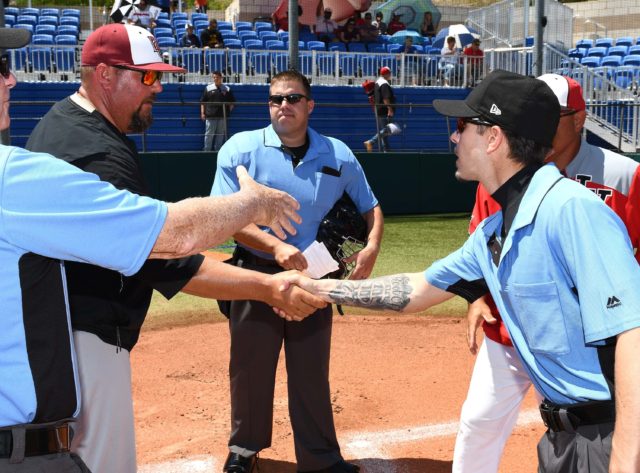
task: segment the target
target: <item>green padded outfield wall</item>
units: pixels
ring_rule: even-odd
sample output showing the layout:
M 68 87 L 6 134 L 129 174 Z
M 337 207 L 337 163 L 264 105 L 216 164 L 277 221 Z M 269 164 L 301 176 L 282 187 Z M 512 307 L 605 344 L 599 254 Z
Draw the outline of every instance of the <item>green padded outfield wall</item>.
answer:
M 385 215 L 395 215 L 470 212 L 474 201 L 476 184 L 472 183 L 460 183 L 454 178 L 455 166 L 455 156 L 451 154 L 371 153 L 362 153 L 357 156 L 364 169 L 370 184 L 379 200 Z M 188 153 L 141 153 L 142 165 L 153 196 L 166 201 L 176 201 L 188 197 L 209 195 L 216 167 L 216 153 L 192 152 Z

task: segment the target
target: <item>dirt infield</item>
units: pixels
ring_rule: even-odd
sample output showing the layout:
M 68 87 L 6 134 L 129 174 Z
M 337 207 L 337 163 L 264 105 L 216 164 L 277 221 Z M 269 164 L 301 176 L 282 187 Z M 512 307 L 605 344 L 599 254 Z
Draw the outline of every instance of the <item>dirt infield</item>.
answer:
M 336 427 L 344 456 L 361 465 L 363 473 L 443 473 L 451 470 L 451 460 L 459 411 L 465 395 L 474 359 L 467 351 L 461 318 L 381 316 L 335 316 L 331 368 L 331 388 Z M 222 322 L 144 332 L 138 345 L 132 352 L 138 456 L 141 473 L 220 472 L 227 452 L 226 446 L 229 430 L 229 388 L 227 375 L 229 339 L 227 325 Z M 291 430 L 288 417 L 283 353 L 281 357 L 276 388 L 272 447 L 261 453 L 260 473 L 292 473 L 296 471 Z M 536 414 L 534 398 L 529 394 L 517 428 L 509 441 L 499 472 L 534 473 L 537 468 L 535 445 L 544 429 Z

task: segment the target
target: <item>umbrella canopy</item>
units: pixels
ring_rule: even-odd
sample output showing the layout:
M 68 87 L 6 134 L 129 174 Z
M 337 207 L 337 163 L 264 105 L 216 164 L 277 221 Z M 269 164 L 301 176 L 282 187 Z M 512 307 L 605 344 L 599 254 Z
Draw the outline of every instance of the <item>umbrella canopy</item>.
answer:
M 403 30 L 395 33 L 390 37 L 389 42 L 399 44 L 403 44 L 406 37 L 413 37 L 413 44 L 423 44 L 423 38 L 417 31 L 411 30 Z
M 134 5 L 137 6 L 139 5 L 139 0 L 116 0 L 112 8 L 110 15 L 111 19 L 116 23 L 120 23 L 123 19 L 127 18 L 133 8 Z
M 472 42 L 474 38 L 479 38 L 479 33 L 463 24 L 454 24 L 439 31 L 432 44 L 432 47 L 442 48 L 445 44 L 447 37 L 452 36 L 456 39 L 456 48 L 463 48 Z
M 441 14 L 437 7 L 429 0 L 389 0 L 375 9 L 375 13 L 383 12 L 383 20 L 388 24 L 394 14 L 399 15 L 402 23 L 409 29 L 419 31 L 422 23 L 425 12 L 429 11 L 432 13 L 433 23 L 436 28 L 441 18 Z

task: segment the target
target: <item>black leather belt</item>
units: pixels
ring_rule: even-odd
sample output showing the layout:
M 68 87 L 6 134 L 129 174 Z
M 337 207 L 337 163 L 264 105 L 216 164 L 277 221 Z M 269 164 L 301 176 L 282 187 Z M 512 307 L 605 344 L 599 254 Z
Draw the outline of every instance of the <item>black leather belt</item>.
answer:
M 592 401 L 574 404 L 564 405 L 560 405 L 544 400 L 539 408 L 542 419 L 546 427 L 550 430 L 556 432 L 564 431 L 569 432 L 574 432 L 579 426 L 586 425 L 590 425 L 613 422 L 615 421 L 615 405 L 614 401 Z
M 280 267 L 276 261 L 271 259 L 262 258 L 239 246 L 237 246 L 234 252 L 234 260 L 241 260 L 251 265 L 257 266 L 272 267 Z
M 25 432 L 25 449 L 24 456 L 37 456 L 58 453 L 70 452 L 70 433 L 68 424 L 64 424 L 59 426 L 52 426 L 33 429 L 27 429 Z M 0 458 L 10 458 L 13 447 L 13 439 L 11 430 L 0 430 Z

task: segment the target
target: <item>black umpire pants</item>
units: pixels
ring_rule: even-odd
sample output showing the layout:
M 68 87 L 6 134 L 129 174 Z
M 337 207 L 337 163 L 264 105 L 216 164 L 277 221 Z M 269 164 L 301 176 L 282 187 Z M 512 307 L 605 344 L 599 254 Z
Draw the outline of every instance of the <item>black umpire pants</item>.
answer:
M 336 436 L 330 397 L 329 368 L 332 319 L 331 306 L 317 311 L 301 322 L 288 322 L 276 315 L 269 305 L 255 301 L 232 301 L 229 322 L 231 338 L 230 373 L 232 430 L 228 445 L 256 452 L 271 446 L 275 379 L 279 354 L 284 343 L 288 381 L 288 404 L 294 439 L 296 457 L 299 471 L 323 469 L 337 462 L 342 458 Z M 236 260 L 235 265 L 265 273 L 272 274 L 282 271 L 281 267 L 260 265 L 248 261 Z

